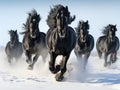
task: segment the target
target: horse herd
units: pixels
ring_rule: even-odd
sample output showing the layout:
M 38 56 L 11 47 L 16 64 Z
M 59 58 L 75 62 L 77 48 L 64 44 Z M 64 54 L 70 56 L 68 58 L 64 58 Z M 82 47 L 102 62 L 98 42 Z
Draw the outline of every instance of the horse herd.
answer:
M 67 62 L 70 56 L 72 50 L 74 50 L 74 52 L 78 60 L 80 61 L 81 59 L 84 60 L 83 66 L 84 70 L 88 60 L 88 59 L 94 47 L 94 37 L 90 34 L 89 33 L 89 25 L 88 21 L 82 21 L 84 20 L 79 21 L 78 26 L 74 29 L 68 25 L 70 24 L 75 20 L 75 16 L 72 17 L 68 9 L 68 6 L 64 6 L 59 4 L 59 5 L 54 6 L 50 11 L 47 20 L 47 24 L 49 27 L 49 29 L 46 34 L 42 32 L 40 32 L 39 27 L 39 23 L 41 19 L 40 15 L 35 11 L 37 10 L 32 10 L 29 14 L 28 12 L 28 17 L 26 21 L 27 22 L 23 24 L 23 27 L 25 31 L 20 33 L 24 35 L 23 38 L 22 42 L 23 43 L 19 42 L 19 38 L 17 32 L 17 30 L 10 30 L 9 32 L 10 36 L 10 40 L 7 44 L 5 50 L 6 53 L 8 58 L 8 62 L 11 63 L 13 58 L 17 59 L 22 55 L 23 51 L 25 52 L 26 60 L 27 63 L 29 64 L 28 69 L 32 70 L 36 61 L 38 60 L 39 56 L 42 56 L 43 61 L 45 61 L 48 54 L 50 55 L 49 65 L 49 69 L 52 73 L 57 75 L 55 77 L 56 81 L 62 81 L 64 78 L 64 73 L 66 72 L 67 68 Z M 117 52 L 119 48 L 119 40 L 117 36 L 116 37 L 116 32 L 117 30 L 116 25 L 109 24 L 104 28 L 103 33 L 104 35 L 99 37 L 96 43 L 96 47 L 98 54 L 98 55 L 101 59 L 101 57 L 104 52 L 104 61 L 105 59 L 104 65 L 105 67 L 115 62 L 117 58 Z M 62 55 L 62 59 L 58 65 L 57 66 L 55 62 L 58 55 Z M 108 55 L 110 55 L 110 60 L 108 60 Z M 32 58 L 32 57 L 33 55 L 36 55 Z

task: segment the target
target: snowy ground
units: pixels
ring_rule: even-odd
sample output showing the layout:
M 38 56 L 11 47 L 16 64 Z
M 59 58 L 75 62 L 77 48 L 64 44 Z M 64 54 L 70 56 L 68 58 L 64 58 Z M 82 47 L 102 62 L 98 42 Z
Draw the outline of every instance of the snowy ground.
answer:
M 97 54 L 92 54 L 90 57 L 88 62 L 86 71 L 82 72 L 80 69 L 80 65 L 78 64 L 76 59 L 74 53 L 72 52 L 70 59 L 68 63 L 68 70 L 65 75 L 65 78 L 63 82 L 56 82 L 54 76 L 48 69 L 48 62 L 47 62 L 44 64 L 41 59 L 40 57 L 38 61 L 35 65 L 35 67 L 33 71 L 31 71 L 27 69 L 27 65 L 25 61 L 25 56 L 23 55 L 21 59 L 17 62 L 13 62 L 15 63 L 11 65 L 8 64 L 7 59 L 5 54 L 4 49 L 0 49 L 0 90 L 22 90 L 20 89 L 27 90 L 25 89 L 34 90 L 41 90 L 39 89 L 46 90 L 51 90 L 59 89 L 66 90 L 70 89 L 83 90 L 120 90 L 120 57 L 118 54 L 118 59 L 116 63 L 113 65 L 107 68 L 104 68 L 103 65 L 103 58 L 101 61 L 98 57 Z M 61 58 L 62 57 L 58 57 L 57 59 Z M 49 57 L 48 58 L 49 60 Z

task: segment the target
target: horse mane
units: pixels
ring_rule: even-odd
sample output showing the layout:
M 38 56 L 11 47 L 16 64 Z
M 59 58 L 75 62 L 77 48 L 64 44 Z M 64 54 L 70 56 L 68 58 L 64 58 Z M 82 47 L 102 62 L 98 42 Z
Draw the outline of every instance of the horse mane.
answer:
M 27 23 L 23 23 L 23 28 L 22 26 L 23 30 L 24 30 L 26 31 L 19 33 L 22 34 L 28 33 L 29 29 L 29 24 L 32 17 L 37 17 L 38 15 L 37 11 L 34 9 L 32 9 L 29 13 L 28 11 L 28 16 L 26 22 Z M 38 19 L 41 20 L 41 17 Z
M 70 12 L 68 11 L 68 7 L 66 6 L 65 8 L 63 5 L 59 4 L 57 5 L 56 5 L 52 8 L 51 9 L 49 13 L 48 17 L 46 21 L 47 21 L 47 25 L 51 28 L 54 29 L 52 28 L 56 28 L 56 16 L 59 11 L 62 10 L 64 11 L 66 17 L 68 18 L 67 23 L 70 24 L 71 24 L 71 22 L 75 20 L 75 16 L 73 17 L 70 16 Z
M 87 30 L 86 30 L 88 34 L 89 32 L 89 26 L 88 21 L 84 22 L 83 20 L 80 20 L 76 28 L 75 27 L 76 33 L 80 33 L 78 32 L 82 29 L 80 29 L 81 23 L 87 23 L 86 26 Z
M 115 31 L 117 31 L 116 26 L 116 25 L 109 24 L 108 26 L 107 24 L 106 28 L 105 26 L 102 32 L 104 35 L 107 35 L 109 30 L 111 27 L 115 27 Z

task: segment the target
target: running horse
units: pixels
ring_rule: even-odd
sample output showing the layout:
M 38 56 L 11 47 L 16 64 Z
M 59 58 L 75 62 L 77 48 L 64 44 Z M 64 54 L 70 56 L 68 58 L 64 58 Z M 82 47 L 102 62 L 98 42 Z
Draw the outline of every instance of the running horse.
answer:
M 22 55 L 23 51 L 22 44 L 23 43 L 19 42 L 19 38 L 17 32 L 17 30 L 10 30 L 9 32 L 10 36 L 10 40 L 7 44 L 5 48 L 5 50 L 8 60 L 9 63 L 12 63 L 13 62 L 13 58 L 15 58 L 15 60 L 19 59 Z
M 111 64 L 116 62 L 117 58 L 117 52 L 119 48 L 119 44 L 120 46 L 119 41 L 119 40 L 117 36 L 116 37 L 116 32 L 117 30 L 116 25 L 108 24 L 110 25 L 107 25 L 104 29 L 102 33 L 105 35 L 99 37 L 96 43 L 97 53 L 98 51 L 98 55 L 101 59 L 103 52 L 104 54 L 104 58 L 105 62 L 104 63 L 104 67 L 107 67 L 108 65 L 112 65 Z M 110 55 L 110 59 L 108 61 L 108 55 Z
M 45 41 L 46 34 L 42 32 L 40 32 L 39 27 L 39 23 L 41 19 L 40 15 L 38 14 L 36 10 L 33 9 L 29 14 L 28 12 L 28 17 L 26 23 L 27 24 L 23 24 L 24 26 L 23 28 L 27 31 L 25 31 L 20 34 L 24 34 L 23 41 L 22 40 L 23 44 L 23 47 L 25 52 L 26 58 L 26 62 L 29 64 L 28 69 L 32 70 L 34 66 L 34 65 L 38 59 L 40 55 L 41 56 L 42 56 L 43 61 L 45 62 L 46 58 L 48 54 L 48 52 Z M 34 56 L 33 58 L 31 57 Z
M 67 68 L 67 62 L 69 58 L 71 52 L 75 46 L 76 42 L 76 37 L 75 32 L 72 27 L 68 26 L 68 24 L 70 24 L 73 20 L 74 22 L 75 16 L 74 17 L 70 16 L 70 11 L 69 13 L 67 5 L 66 7 L 65 7 L 61 5 L 57 5 L 53 8 L 52 8 L 48 16 L 47 23 L 50 28 L 49 29 L 46 35 L 46 41 L 47 47 L 49 51 L 50 57 L 49 66 L 49 70 L 54 74 L 56 74 L 55 78 L 57 82 L 58 81 L 62 81 L 64 78 L 64 73 L 66 72 Z M 58 55 L 62 55 L 62 61 L 61 59 L 60 64 L 56 65 L 56 58 Z
M 94 46 L 94 39 L 92 35 L 88 33 L 90 32 L 88 31 L 89 29 L 89 24 L 87 20 L 86 22 L 82 20 L 80 21 L 79 22 L 79 23 L 77 27 L 74 29 L 76 29 L 76 33 L 77 39 L 76 45 L 74 49 L 75 54 L 77 58 L 77 60 L 79 60 L 81 64 L 81 69 L 83 69 L 83 71 L 86 67 L 86 65 L 88 61 L 88 59 L 90 55 L 92 50 L 93 50 Z

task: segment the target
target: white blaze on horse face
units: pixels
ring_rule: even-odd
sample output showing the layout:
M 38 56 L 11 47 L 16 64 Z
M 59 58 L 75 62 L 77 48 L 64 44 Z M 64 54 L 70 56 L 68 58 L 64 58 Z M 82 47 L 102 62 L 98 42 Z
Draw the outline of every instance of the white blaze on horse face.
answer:
M 33 24 L 31 22 L 30 27 L 30 34 L 31 38 L 36 38 L 36 35 L 33 29 Z

